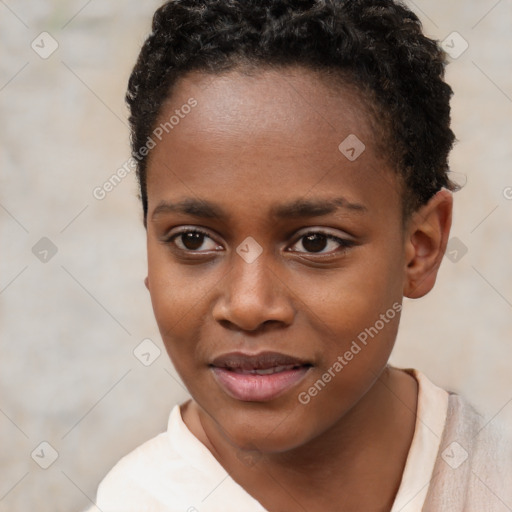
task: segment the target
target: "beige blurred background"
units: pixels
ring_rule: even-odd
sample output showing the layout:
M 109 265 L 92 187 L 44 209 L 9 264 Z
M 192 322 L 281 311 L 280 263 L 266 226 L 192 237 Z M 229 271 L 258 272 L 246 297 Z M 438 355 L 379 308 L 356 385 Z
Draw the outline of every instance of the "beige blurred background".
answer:
M 159 1 L 118 0 L 0 0 L 0 169 L 0 218 L 1 240 L 0 277 L 1 386 L 0 397 L 0 511 L 79 512 L 89 505 L 103 476 L 124 455 L 165 428 L 171 406 L 188 397 L 164 351 L 152 313 L 149 296 L 143 284 L 146 268 L 145 239 L 134 174 L 130 174 L 101 201 L 92 195 L 129 157 L 127 113 L 124 103 L 126 82 Z M 456 195 L 452 242 L 434 291 L 420 300 L 406 302 L 401 329 L 391 362 L 398 366 L 419 368 L 440 386 L 463 393 L 487 418 L 512 419 L 512 62 L 512 0 L 417 0 L 408 4 L 421 16 L 427 35 L 446 42 L 453 56 L 446 76 L 456 93 L 453 102 L 453 128 L 459 140 L 450 162 L 458 182 L 468 182 Z M 161 350 L 161 356 L 147 340 L 140 351 L 151 347 L 151 363 L 147 366 L 136 357 L 138 344 L 148 338 Z

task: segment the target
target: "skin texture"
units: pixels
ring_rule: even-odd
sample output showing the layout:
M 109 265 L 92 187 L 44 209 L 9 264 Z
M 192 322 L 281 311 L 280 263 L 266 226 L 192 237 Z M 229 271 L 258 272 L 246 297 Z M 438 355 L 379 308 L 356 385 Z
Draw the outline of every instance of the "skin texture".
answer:
M 451 222 L 452 195 L 444 189 L 403 224 L 401 213 L 401 184 L 379 148 L 367 110 L 352 88 L 334 88 L 309 69 L 290 68 L 247 75 L 234 70 L 218 76 L 193 72 L 180 79 L 160 115 L 163 122 L 193 96 L 198 103 L 151 151 L 148 162 L 148 216 L 147 229 L 148 275 L 146 279 L 159 329 L 171 360 L 193 398 L 182 406 L 182 416 L 189 429 L 205 444 L 227 471 L 269 511 L 339 509 L 332 504 L 343 503 L 344 510 L 388 511 L 396 495 L 414 431 L 418 385 L 413 377 L 386 365 L 398 330 L 399 314 L 395 315 L 307 405 L 299 403 L 298 394 L 309 389 L 350 347 L 354 339 L 405 297 L 422 297 L 432 288 L 446 245 Z M 248 352 L 277 351 L 307 360 L 313 365 L 300 383 L 269 402 L 247 402 L 230 397 L 219 387 L 208 365 L 216 356 L 236 350 Z M 295 200 L 327 200 L 339 197 L 361 206 L 357 209 L 344 207 L 327 215 L 280 219 L 271 215 L 271 208 Z M 155 209 L 164 201 L 176 202 L 187 197 L 214 202 L 226 212 L 226 219 L 201 218 L 164 209 L 154 216 Z M 349 134 L 355 134 L 366 146 L 356 161 L 350 161 L 337 147 Z M 250 235 L 264 251 L 251 263 L 246 262 L 235 250 Z M 183 237 L 170 237 L 198 226 L 209 235 L 185 247 Z M 333 240 L 308 244 L 303 235 L 321 231 L 350 242 L 347 246 Z

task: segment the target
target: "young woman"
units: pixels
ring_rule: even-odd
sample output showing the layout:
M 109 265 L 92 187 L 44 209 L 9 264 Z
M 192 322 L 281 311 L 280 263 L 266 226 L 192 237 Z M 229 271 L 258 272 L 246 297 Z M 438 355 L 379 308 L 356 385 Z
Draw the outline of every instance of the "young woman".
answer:
M 145 42 L 129 82 L 127 99 L 131 112 L 132 142 L 147 233 L 148 271 L 146 282 L 163 342 L 192 399 L 172 409 L 167 430 L 122 459 L 100 484 L 95 511 L 117 511 L 439 511 L 512 510 L 512 448 L 494 421 L 489 424 L 461 397 L 438 387 L 417 369 L 398 369 L 387 364 L 398 330 L 403 297 L 420 298 L 433 288 L 450 232 L 453 184 L 449 181 L 447 160 L 454 138 L 450 125 L 450 87 L 443 81 L 445 57 L 437 43 L 423 35 L 418 18 L 402 4 L 389 0 L 176 0 L 165 3 L 154 15 L 152 33 Z

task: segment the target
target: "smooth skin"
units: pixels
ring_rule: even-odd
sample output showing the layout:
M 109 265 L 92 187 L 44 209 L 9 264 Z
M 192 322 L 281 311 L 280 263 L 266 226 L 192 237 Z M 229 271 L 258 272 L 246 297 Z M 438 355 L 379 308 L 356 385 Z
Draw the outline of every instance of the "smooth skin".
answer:
M 148 212 L 147 229 L 148 275 L 146 281 L 159 329 L 171 360 L 193 398 L 181 406 L 184 423 L 241 486 L 271 512 L 301 510 L 389 511 L 399 486 L 415 428 L 418 388 L 414 377 L 386 365 L 398 333 L 398 314 L 306 405 L 299 402 L 298 394 L 309 389 L 350 347 L 352 341 L 403 297 L 418 298 L 431 291 L 445 250 L 451 224 L 452 196 L 445 188 L 403 223 L 402 213 L 402 185 L 386 158 L 379 129 L 354 87 L 337 87 L 311 70 L 291 67 L 277 70 L 261 69 L 249 74 L 233 70 L 216 76 L 193 71 L 178 81 L 158 120 L 162 123 L 193 96 L 198 104 L 151 149 L 147 170 Z M 233 351 L 260 352 L 271 350 L 308 360 L 313 365 L 300 383 L 273 400 L 264 402 L 241 401 L 228 396 L 217 383 L 208 364 L 218 355 Z M 330 213 L 314 211 L 299 217 L 274 216 L 276 207 L 299 200 L 324 202 L 341 197 L 340 208 Z M 197 210 L 181 213 L 168 206 L 186 198 L 213 203 L 225 214 L 219 218 L 204 216 Z M 365 150 L 352 162 L 337 147 L 351 133 L 365 143 Z M 235 251 L 249 235 L 264 251 L 250 264 Z M 306 236 L 319 232 L 337 237 L 332 239 Z M 196 227 L 207 234 L 182 236 Z

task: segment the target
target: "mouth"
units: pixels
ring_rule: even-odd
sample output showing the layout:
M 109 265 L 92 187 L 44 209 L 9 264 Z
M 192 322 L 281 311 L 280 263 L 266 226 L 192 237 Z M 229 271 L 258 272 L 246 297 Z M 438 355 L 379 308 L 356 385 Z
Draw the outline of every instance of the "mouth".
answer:
M 303 380 L 309 370 L 313 366 L 310 362 L 287 355 L 275 352 L 264 352 L 253 355 L 237 352 L 217 356 L 209 365 L 217 382 L 226 393 L 233 398 L 244 401 L 255 401 L 262 402 L 269 401 L 281 395 Z

